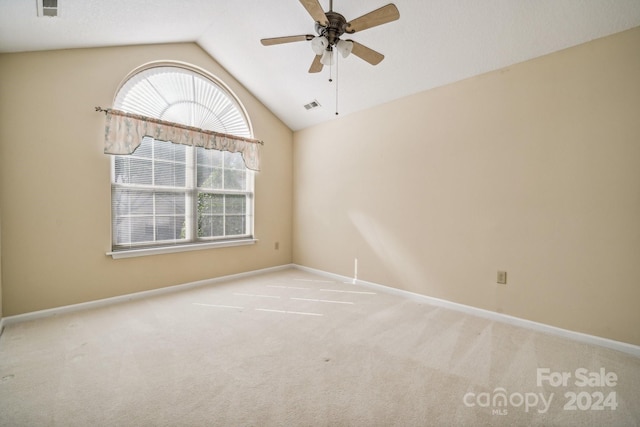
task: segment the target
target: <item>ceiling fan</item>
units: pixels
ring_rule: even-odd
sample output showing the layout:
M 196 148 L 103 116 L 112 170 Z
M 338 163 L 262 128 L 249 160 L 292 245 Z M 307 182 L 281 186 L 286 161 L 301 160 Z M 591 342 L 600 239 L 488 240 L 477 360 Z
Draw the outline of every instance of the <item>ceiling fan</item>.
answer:
M 399 19 L 399 12 L 395 4 L 389 4 L 359 17 L 351 21 L 347 22 L 344 16 L 337 12 L 333 11 L 333 1 L 331 0 L 329 11 L 324 12 L 318 0 L 300 0 L 300 2 L 314 20 L 317 36 L 308 34 L 302 35 L 279 37 L 262 39 L 261 43 L 266 46 L 302 41 L 311 41 L 312 49 L 316 55 L 309 70 L 310 74 L 322 71 L 324 65 L 334 65 L 334 50 L 336 50 L 345 58 L 352 53 L 372 65 L 377 65 L 384 59 L 384 55 L 357 42 L 349 39 L 345 40 L 339 39 L 344 33 L 351 34 Z

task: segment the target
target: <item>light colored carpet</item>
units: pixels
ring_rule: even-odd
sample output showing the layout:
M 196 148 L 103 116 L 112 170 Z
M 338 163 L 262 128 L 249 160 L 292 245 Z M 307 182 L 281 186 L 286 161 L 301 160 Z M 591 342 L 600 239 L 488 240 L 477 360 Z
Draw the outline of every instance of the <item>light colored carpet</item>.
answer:
M 604 348 L 579 343 L 421 303 L 359 285 L 337 282 L 294 268 L 171 294 L 7 326 L 0 340 L 0 425 L 11 426 L 390 426 L 563 425 L 640 426 L 640 358 Z M 580 369 L 594 377 L 603 370 L 618 377 L 604 386 L 580 386 Z M 566 385 L 537 384 L 538 368 L 571 375 Z M 575 410 L 566 409 L 575 394 Z M 500 394 L 507 396 L 506 404 L 500 406 Z

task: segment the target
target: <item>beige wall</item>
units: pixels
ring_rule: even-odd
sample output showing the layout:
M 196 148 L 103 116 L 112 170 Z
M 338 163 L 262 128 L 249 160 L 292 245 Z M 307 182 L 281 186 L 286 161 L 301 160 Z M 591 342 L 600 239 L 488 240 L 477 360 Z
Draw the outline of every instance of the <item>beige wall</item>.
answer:
M 294 263 L 349 276 L 354 275 L 354 259 L 358 260 L 358 278 L 538 322 L 639 345 L 640 341 L 640 69 L 640 28 L 635 29 L 475 78 L 425 92 L 294 134 Z M 496 270 L 508 271 L 508 285 L 496 285 Z
M 1 320 L 3 316 L 2 301 L 2 258 L 1 249 L 2 243 L 1 245 L 2 240 L 1 231 L 1 208 L 0 210 L 0 318 Z M 2 328 L 1 321 L 0 322 L 0 333 L 2 332 Z M 1 157 L 1 151 L 0 153 L 0 159 Z
M 177 44 L 10 54 L 0 55 L 0 114 L 2 237 L 2 293 L 5 316 L 157 288 L 290 263 L 292 259 L 291 244 L 292 198 L 292 132 L 195 44 Z M 259 241 L 256 245 L 116 260 L 104 254 L 110 250 L 110 158 L 102 153 L 104 115 L 94 112 L 94 106 L 109 107 L 120 83 L 131 70 L 147 62 L 157 60 L 179 60 L 201 67 L 220 78 L 234 91 L 248 111 L 256 137 L 266 142 L 262 152 L 262 171 L 256 175 L 255 234 Z M 273 248 L 276 241 L 280 243 L 279 251 Z

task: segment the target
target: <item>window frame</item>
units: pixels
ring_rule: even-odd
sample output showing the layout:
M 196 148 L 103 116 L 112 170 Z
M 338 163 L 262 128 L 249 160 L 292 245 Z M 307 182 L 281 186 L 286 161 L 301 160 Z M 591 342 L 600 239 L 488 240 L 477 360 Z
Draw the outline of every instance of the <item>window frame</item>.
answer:
M 244 171 L 245 189 L 217 189 L 198 187 L 198 150 L 205 149 L 184 145 L 186 166 L 185 171 L 185 188 L 149 184 L 135 185 L 116 183 L 116 159 L 123 156 L 111 156 L 110 169 L 111 201 L 110 205 L 111 215 L 111 251 L 106 253 L 115 259 L 225 247 L 248 245 L 258 242 L 254 237 L 255 215 L 255 172 L 245 166 Z M 154 230 L 154 241 L 139 243 L 117 244 L 115 233 L 115 202 L 114 197 L 116 190 L 124 188 L 149 192 L 153 194 L 160 192 L 177 192 L 185 195 L 185 222 L 188 241 L 172 240 L 157 241 Z M 199 195 L 205 193 L 219 195 L 241 195 L 245 196 L 244 215 L 245 233 L 236 235 L 202 237 L 198 236 L 198 205 Z M 114 103 L 127 83 L 141 73 L 157 67 L 170 67 L 184 70 L 188 73 L 195 73 L 217 87 L 228 99 L 242 117 L 250 136 L 254 135 L 249 117 L 244 107 L 237 97 L 220 79 L 193 65 L 175 61 L 156 61 L 139 67 L 131 72 L 121 83 L 114 97 Z M 153 144 L 160 143 L 172 144 L 171 142 L 155 141 L 151 140 Z M 223 211 L 222 218 L 234 215 Z M 229 152 L 220 151 L 224 159 Z M 156 162 L 156 158 L 152 156 L 151 161 Z M 156 214 L 154 211 L 154 229 Z M 226 170 L 223 163 L 222 170 Z M 239 156 L 239 153 L 231 153 Z

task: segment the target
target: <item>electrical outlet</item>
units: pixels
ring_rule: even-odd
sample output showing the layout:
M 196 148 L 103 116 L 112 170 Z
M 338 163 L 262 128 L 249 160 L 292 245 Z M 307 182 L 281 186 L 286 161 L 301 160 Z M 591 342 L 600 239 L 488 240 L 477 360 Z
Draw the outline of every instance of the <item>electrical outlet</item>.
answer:
M 274 247 L 275 250 L 279 250 L 279 242 L 275 242 Z
M 505 271 L 498 271 L 497 274 L 497 283 L 500 284 L 506 284 L 507 282 L 507 272 Z

